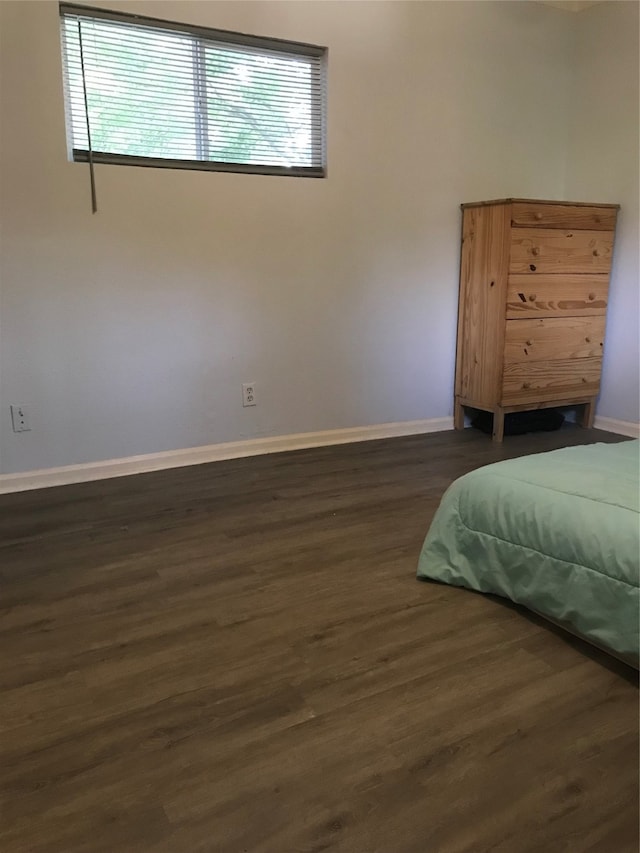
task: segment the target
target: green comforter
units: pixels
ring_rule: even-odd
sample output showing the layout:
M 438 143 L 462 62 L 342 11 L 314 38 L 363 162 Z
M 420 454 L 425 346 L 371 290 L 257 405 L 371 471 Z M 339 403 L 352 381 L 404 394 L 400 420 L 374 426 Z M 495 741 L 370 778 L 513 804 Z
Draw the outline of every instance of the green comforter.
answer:
M 446 491 L 426 538 L 419 561 L 418 576 L 503 596 L 562 624 L 600 646 L 638 664 L 639 639 L 639 558 L 640 542 L 639 489 L 640 441 L 573 447 L 489 465 L 461 477 Z

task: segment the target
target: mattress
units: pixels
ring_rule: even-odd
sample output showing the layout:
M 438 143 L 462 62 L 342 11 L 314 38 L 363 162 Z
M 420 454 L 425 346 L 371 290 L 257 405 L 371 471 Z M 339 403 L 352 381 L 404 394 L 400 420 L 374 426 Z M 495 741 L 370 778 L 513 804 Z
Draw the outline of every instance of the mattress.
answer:
M 425 540 L 419 560 L 418 577 L 503 596 L 550 619 L 637 666 L 639 645 L 640 441 L 625 441 L 615 444 L 598 444 L 564 449 L 497 463 L 476 470 L 455 481 L 444 495 Z

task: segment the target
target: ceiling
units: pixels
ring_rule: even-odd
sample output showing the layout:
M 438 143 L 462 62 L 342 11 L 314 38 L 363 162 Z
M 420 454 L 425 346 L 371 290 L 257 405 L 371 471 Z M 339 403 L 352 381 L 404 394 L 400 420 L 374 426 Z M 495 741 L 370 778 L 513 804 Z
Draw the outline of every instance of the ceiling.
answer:
M 539 0 L 547 5 L 551 5 L 566 10 L 564 11 L 578 12 L 597 4 L 606 1 L 604 0 Z

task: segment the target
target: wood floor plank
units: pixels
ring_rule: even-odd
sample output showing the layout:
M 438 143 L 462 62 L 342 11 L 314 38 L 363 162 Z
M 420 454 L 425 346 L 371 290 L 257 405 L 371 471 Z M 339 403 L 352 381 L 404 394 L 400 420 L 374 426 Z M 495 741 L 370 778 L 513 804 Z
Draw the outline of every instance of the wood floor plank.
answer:
M 252 458 L 0 497 L 0 849 L 5 853 L 527 853 L 638 853 L 637 680 L 632 670 L 538 618 L 498 599 L 415 579 L 418 551 L 444 489 L 457 477 L 482 464 L 571 444 L 620 440 L 611 434 L 569 427 L 558 432 L 511 438 L 497 446 L 473 429 Z

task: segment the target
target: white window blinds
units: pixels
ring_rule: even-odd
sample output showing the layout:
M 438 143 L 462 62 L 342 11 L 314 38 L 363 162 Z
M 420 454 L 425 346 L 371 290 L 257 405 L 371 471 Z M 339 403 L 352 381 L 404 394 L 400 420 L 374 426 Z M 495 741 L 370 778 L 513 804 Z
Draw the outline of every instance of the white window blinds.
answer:
M 68 137 L 74 160 L 86 161 L 319 177 L 325 175 L 325 48 L 195 27 L 90 8 L 60 4 Z

